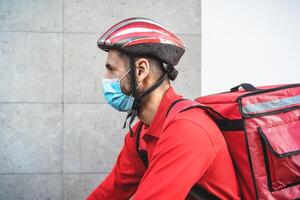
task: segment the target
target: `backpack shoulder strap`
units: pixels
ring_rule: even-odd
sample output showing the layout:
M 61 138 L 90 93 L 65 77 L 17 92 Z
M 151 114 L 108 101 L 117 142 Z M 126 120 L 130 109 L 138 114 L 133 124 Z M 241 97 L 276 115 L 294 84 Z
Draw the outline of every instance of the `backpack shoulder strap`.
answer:
M 205 106 L 197 102 L 191 100 L 185 99 L 178 99 L 173 102 L 172 103 L 166 113 L 166 119 L 163 126 L 163 127 L 162 131 L 168 122 L 174 118 L 176 114 L 177 113 L 196 107 L 200 107 L 199 108 L 205 107 Z M 143 124 L 141 121 L 136 130 L 137 134 L 136 135 L 136 143 L 135 141 L 136 147 L 136 151 L 139 156 L 143 162 L 146 168 L 148 167 L 148 159 L 147 152 L 143 150 L 140 150 L 140 135 Z
M 148 159 L 147 152 L 143 150 L 140 150 L 140 135 L 143 124 L 141 121 L 136 130 L 136 143 L 135 141 L 136 147 L 136 151 L 140 158 L 143 162 L 146 168 L 148 167 Z M 168 114 L 175 105 L 181 101 L 185 100 L 187 99 L 180 99 L 173 101 L 167 112 L 166 115 L 168 115 Z
M 176 115 L 177 113 L 182 112 L 189 109 L 196 108 L 200 108 L 206 110 L 208 107 L 197 102 L 191 100 L 185 99 L 178 99 L 173 102 L 166 113 L 166 119 L 164 123 L 163 128 L 164 128 L 166 124 L 170 122 Z M 200 187 L 200 186 L 196 184 L 191 189 L 189 193 L 191 196 L 198 200 L 216 200 L 219 198 L 217 198 L 213 195 Z M 148 163 L 147 152 L 139 149 L 140 134 L 142 127 L 143 123 L 141 122 L 138 127 L 137 129 L 136 144 L 136 151 L 146 167 L 147 168 L 148 167 Z
M 136 147 L 136 151 L 140 158 L 143 162 L 146 168 L 148 167 L 148 159 L 147 152 L 144 150 L 140 150 L 140 135 L 143 124 L 144 123 L 140 122 L 136 130 L 136 142 L 135 140 Z
M 166 119 L 163 126 L 162 130 L 171 122 L 178 113 L 183 112 L 187 110 L 195 108 L 199 108 L 204 110 L 208 109 L 208 107 L 195 101 L 187 99 L 181 99 L 181 101 L 179 101 L 175 104 L 170 106 L 169 110 L 168 111 L 166 114 Z

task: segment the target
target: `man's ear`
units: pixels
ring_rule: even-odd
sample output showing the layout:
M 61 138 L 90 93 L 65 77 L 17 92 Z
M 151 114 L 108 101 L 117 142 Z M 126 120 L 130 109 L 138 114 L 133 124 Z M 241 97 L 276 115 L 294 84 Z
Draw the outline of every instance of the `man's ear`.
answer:
M 140 58 L 135 62 L 136 68 L 136 78 L 137 76 L 136 80 L 138 84 L 140 82 L 142 81 L 147 77 L 150 72 L 150 64 L 148 60 L 144 58 Z

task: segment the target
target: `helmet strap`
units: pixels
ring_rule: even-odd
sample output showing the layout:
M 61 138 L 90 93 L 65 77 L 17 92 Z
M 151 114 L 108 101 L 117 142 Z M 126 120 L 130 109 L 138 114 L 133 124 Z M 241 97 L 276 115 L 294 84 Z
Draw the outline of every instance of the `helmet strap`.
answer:
M 141 101 L 144 97 L 152 92 L 160 86 L 168 75 L 167 73 L 163 74 L 156 82 L 156 83 L 146 90 L 140 95 L 137 97 L 136 90 L 137 86 L 135 74 L 134 57 L 132 56 L 130 56 L 131 78 L 131 93 L 134 98 L 134 100 L 132 108 L 128 113 L 123 126 L 123 130 L 126 127 L 127 121 L 130 116 L 129 128 L 130 130 L 130 137 L 134 136 L 133 135 L 133 131 L 131 127 L 131 125 L 134 120 L 138 114 L 140 106 L 140 103 Z
M 130 56 L 129 60 L 129 64 L 131 69 L 130 71 L 131 75 L 130 73 L 131 77 L 130 75 L 131 82 L 130 80 L 131 86 L 131 94 L 135 99 L 136 95 L 136 86 L 137 88 L 136 80 L 136 76 L 135 65 L 134 60 L 135 62 L 135 57 L 130 55 L 129 58 Z
M 136 86 L 137 88 L 136 80 L 136 76 L 135 67 L 134 63 L 135 57 L 131 55 L 129 55 L 129 64 L 131 69 L 130 72 L 130 77 L 131 91 L 131 95 L 135 100 L 136 96 Z M 132 108 L 128 113 L 125 120 L 123 127 L 123 130 L 126 127 L 127 121 L 130 116 L 131 118 L 130 117 L 129 127 L 130 131 L 130 135 L 132 138 L 133 132 L 131 126 L 131 124 L 134 120 L 137 115 L 138 110 L 136 104 L 134 99 L 134 101 Z

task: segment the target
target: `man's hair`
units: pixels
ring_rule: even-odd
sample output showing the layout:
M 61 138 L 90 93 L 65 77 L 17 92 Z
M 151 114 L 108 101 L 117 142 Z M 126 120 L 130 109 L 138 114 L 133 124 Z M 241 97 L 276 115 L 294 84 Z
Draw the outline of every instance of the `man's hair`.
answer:
M 141 58 L 143 58 L 147 59 L 150 65 L 150 73 L 152 73 L 155 77 L 159 78 L 166 72 L 164 68 L 163 63 L 157 59 L 154 58 L 150 56 L 144 55 L 146 56 L 139 56 L 135 57 L 135 61 Z M 128 62 L 128 67 L 129 65 L 130 59 L 130 55 L 119 52 L 119 56 L 123 59 L 124 59 L 127 64 Z M 170 83 L 170 81 L 168 77 L 167 76 L 166 80 L 169 85 Z

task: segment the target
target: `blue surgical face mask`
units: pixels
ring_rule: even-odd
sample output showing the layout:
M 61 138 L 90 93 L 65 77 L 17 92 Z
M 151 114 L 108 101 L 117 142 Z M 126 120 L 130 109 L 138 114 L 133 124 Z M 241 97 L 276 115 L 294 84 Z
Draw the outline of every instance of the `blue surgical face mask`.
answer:
M 119 79 L 120 78 L 115 78 L 111 79 L 105 78 L 102 79 L 103 91 L 104 96 L 107 102 L 114 108 L 119 111 L 124 112 L 131 110 L 134 100 L 135 99 L 131 96 L 128 96 L 123 93 L 121 89 L 121 85 L 120 81 L 127 75 L 130 70 L 130 69 Z

